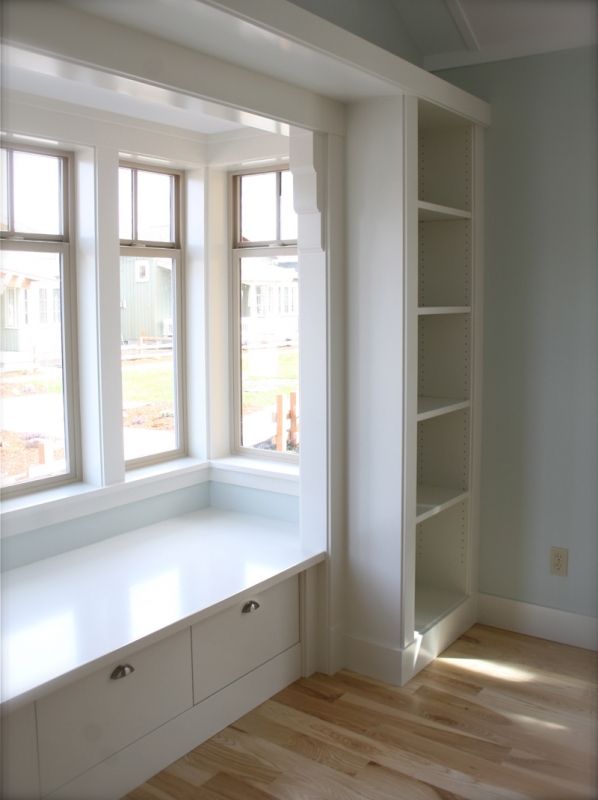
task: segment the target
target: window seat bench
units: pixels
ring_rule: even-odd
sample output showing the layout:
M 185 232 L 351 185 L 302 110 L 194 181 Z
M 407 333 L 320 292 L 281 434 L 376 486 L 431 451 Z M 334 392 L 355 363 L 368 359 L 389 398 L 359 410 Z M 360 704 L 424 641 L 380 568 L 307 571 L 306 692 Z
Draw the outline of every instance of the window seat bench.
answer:
M 2 796 L 26 800 L 99 800 L 120 797 L 299 677 L 305 668 L 306 641 L 311 639 L 315 598 L 310 588 L 316 575 L 311 568 L 324 561 L 327 553 L 302 547 L 296 523 L 209 507 L 144 527 L 4 573 L 2 583 L 3 636 L 2 721 Z
M 2 574 L 3 640 L 2 702 L 30 701 L 125 655 L 191 625 L 235 603 L 245 593 L 265 589 L 324 560 L 325 552 L 312 552 L 302 548 L 296 524 L 214 508 L 207 508 L 141 528 Z

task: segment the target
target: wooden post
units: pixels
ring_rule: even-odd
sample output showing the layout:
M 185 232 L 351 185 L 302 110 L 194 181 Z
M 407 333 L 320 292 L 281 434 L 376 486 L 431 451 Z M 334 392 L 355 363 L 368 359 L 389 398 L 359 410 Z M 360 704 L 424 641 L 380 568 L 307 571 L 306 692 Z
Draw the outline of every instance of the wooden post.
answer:
M 283 406 L 283 395 L 277 395 L 276 416 L 276 426 L 275 449 L 280 452 L 284 450 L 284 429 Z
M 296 392 L 290 392 L 290 408 L 288 416 L 290 421 L 288 442 L 291 450 L 295 450 L 297 445 L 297 435 L 298 431 L 297 416 L 297 396 Z

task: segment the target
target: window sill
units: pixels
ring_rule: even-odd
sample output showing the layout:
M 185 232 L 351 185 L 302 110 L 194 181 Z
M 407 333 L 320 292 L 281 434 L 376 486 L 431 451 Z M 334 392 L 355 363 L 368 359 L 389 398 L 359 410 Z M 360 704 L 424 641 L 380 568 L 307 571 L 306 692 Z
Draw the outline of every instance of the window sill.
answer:
M 182 458 L 132 470 L 127 473 L 124 482 L 104 487 L 99 487 L 82 482 L 69 484 L 39 492 L 6 499 L 2 504 L 2 538 L 9 537 L 40 527 L 51 525 L 150 498 L 159 493 L 175 491 L 208 481 L 210 477 L 209 463 L 193 458 Z
M 158 493 L 170 492 L 204 483 L 210 480 L 289 495 L 299 496 L 299 464 L 240 455 L 215 459 L 210 462 L 188 457 L 138 468 L 127 472 L 123 483 L 102 487 L 81 482 L 68 484 L 38 492 L 6 499 L 2 504 L 2 537 L 6 538 L 42 527 L 63 522 L 151 498 Z

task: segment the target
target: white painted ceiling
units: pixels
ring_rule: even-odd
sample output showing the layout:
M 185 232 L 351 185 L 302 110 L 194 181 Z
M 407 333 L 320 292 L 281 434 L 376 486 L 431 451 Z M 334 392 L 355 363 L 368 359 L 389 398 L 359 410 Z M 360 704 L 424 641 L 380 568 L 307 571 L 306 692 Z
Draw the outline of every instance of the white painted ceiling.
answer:
M 429 70 L 435 70 L 497 60 L 501 60 L 594 44 L 598 39 L 598 0 L 393 0 L 398 12 L 410 34 L 422 53 L 424 67 Z

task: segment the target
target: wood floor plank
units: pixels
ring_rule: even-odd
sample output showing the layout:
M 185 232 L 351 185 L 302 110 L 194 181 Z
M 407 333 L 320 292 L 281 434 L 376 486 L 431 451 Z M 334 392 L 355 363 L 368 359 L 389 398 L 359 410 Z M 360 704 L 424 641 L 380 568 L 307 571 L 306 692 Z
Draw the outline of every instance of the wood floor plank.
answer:
M 396 687 L 344 670 L 333 676 L 317 674 L 295 683 L 127 795 L 127 800 L 382 800 L 598 800 L 596 757 L 598 749 L 598 654 L 476 624 L 405 687 Z
M 313 760 L 349 775 L 354 775 L 368 764 L 367 758 L 331 744 L 324 743 L 318 738 L 303 732 L 298 732 L 287 726 L 271 720 L 261 714 L 259 708 L 240 720 L 231 727 L 236 730 L 240 730 L 284 747 L 308 759 Z
M 207 781 L 202 787 L 203 789 L 211 792 L 220 799 L 225 800 L 276 800 L 275 796 L 262 788 L 252 785 L 236 776 L 225 773 L 218 773 Z

